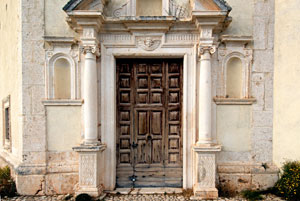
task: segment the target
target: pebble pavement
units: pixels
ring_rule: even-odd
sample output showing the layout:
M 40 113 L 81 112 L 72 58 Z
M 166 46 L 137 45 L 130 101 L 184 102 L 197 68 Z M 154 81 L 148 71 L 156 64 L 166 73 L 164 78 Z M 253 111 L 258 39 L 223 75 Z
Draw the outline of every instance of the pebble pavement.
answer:
M 94 200 L 97 201 L 149 201 L 186 201 L 191 199 L 189 197 L 182 194 L 178 194 L 164 195 L 160 194 L 146 195 L 118 195 L 108 194 L 103 198 L 98 198 Z M 60 195 L 58 196 L 19 196 L 11 198 L 7 198 L 7 197 L 0 199 L 0 201 L 61 201 L 66 200 L 73 201 L 76 199 L 70 195 Z M 209 200 L 212 201 L 247 201 L 247 200 L 243 198 L 236 197 L 234 198 L 219 198 L 216 200 Z M 273 195 L 269 195 L 265 196 L 264 194 L 264 200 L 267 201 L 283 201 L 284 199 L 279 198 Z

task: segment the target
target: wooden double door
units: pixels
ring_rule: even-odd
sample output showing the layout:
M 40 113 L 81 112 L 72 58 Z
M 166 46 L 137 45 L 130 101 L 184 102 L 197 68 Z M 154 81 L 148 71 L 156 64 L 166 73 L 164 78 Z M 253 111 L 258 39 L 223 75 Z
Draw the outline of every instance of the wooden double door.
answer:
M 182 100 L 182 75 L 183 65 L 182 59 L 121 59 L 117 61 L 117 142 L 116 146 L 117 152 L 117 170 L 116 187 L 182 187 L 182 141 L 181 124 L 182 114 L 181 110 Z

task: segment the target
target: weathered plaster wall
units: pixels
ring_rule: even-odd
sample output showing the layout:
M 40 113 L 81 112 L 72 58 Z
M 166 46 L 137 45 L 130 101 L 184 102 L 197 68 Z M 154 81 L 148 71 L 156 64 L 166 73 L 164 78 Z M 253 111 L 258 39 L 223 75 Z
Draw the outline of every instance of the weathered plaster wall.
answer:
M 232 7 L 232 12 L 231 10 L 230 15 L 232 18 L 232 23 L 224 33 L 224 34 L 235 35 L 252 35 L 253 27 L 253 17 L 255 9 L 254 7 L 255 7 L 256 2 L 260 1 L 262 0 L 227 0 L 228 4 Z
M 11 104 L 11 127 L 12 149 L 12 154 L 6 155 L 6 160 L 12 163 L 16 164 L 14 159 L 20 160 L 22 156 L 22 130 L 21 95 L 22 97 L 21 88 L 22 77 L 21 64 L 22 60 L 21 59 L 21 8 L 20 1 L 12 0 L 2 0 L 0 4 L 0 74 L 0 101 L 1 105 L 0 124 L 0 156 L 3 152 L 3 142 L 4 138 L 3 133 L 3 121 L 2 100 L 10 94 Z
M 75 35 L 74 34 L 74 33 L 70 27 L 68 25 L 66 21 L 67 14 L 64 12 L 62 8 L 66 5 L 69 0 L 45 0 L 45 35 L 48 36 L 62 36 L 66 37 Z
M 300 154 L 299 150 L 300 144 L 300 114 L 299 116 L 300 106 L 299 102 L 300 98 L 300 79 L 299 81 L 300 73 L 300 66 L 299 68 L 300 60 L 299 54 L 300 48 L 300 40 L 299 36 L 300 28 L 300 11 L 299 13 L 300 5 L 298 0 L 276 0 L 275 23 L 275 60 L 274 85 L 275 85 L 274 98 L 274 160 L 277 165 L 282 167 L 282 163 L 287 160 L 300 160 Z
M 47 106 L 46 110 L 47 112 L 47 143 L 48 151 L 72 151 L 72 147 L 79 146 L 81 138 L 80 134 L 81 130 L 81 106 Z
M 217 141 L 222 145 L 223 151 L 241 152 L 250 151 L 251 149 L 251 106 L 239 106 L 225 105 L 221 105 L 217 107 Z

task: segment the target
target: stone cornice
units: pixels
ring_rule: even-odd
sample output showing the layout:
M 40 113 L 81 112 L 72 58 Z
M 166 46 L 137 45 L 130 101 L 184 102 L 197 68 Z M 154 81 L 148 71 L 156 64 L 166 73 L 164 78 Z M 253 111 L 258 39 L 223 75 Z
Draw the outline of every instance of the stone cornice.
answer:
M 80 32 L 82 31 L 84 27 L 92 27 L 98 32 L 100 29 L 104 21 L 104 17 L 102 13 L 103 12 L 95 11 L 72 11 L 67 13 L 68 15 L 67 21 L 71 28 L 73 28 L 76 32 Z

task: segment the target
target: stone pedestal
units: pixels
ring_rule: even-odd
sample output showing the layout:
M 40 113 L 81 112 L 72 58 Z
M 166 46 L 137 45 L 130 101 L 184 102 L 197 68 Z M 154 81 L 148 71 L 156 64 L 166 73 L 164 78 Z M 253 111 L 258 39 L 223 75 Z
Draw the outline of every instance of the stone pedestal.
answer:
M 79 153 L 79 181 L 78 186 L 76 190 L 76 195 L 83 193 L 87 193 L 91 196 L 96 197 L 101 195 L 103 191 L 103 162 L 104 164 L 103 157 L 103 152 L 107 146 L 102 144 L 102 145 L 93 146 L 91 145 L 83 145 L 76 147 L 73 148 L 73 150 Z
M 193 148 L 195 160 L 194 167 L 194 177 L 196 181 L 195 182 L 193 187 L 194 195 L 191 199 L 194 200 L 210 199 L 214 199 L 218 198 L 218 191 L 216 188 L 216 164 L 215 157 L 216 153 L 221 151 L 221 147 L 220 145 L 210 144 L 196 144 Z

